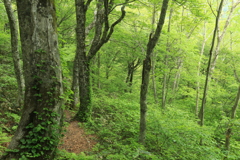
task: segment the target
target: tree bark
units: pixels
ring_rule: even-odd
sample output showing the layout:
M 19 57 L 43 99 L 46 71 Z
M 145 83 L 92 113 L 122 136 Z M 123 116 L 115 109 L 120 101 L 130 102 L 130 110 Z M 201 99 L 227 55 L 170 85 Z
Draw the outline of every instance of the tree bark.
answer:
M 222 11 L 223 5 L 224 0 L 221 0 L 217 14 L 216 20 L 215 23 L 215 27 L 213 35 L 211 47 L 209 53 L 209 57 L 207 69 L 206 73 L 206 77 L 205 81 L 204 90 L 202 101 L 202 102 L 199 114 L 198 113 L 198 117 L 200 121 L 199 120 L 199 125 L 202 126 L 204 125 L 204 112 L 206 103 L 208 87 L 209 78 L 211 77 L 211 64 L 212 60 L 213 52 L 216 36 L 219 23 L 220 16 Z M 202 139 L 200 142 L 201 145 L 202 141 Z
M 72 102 L 70 108 L 72 109 L 76 109 L 77 107 L 78 102 L 79 104 L 79 81 L 78 83 L 79 79 L 79 68 L 78 59 L 76 56 L 74 60 L 73 71 L 72 85 L 71 89 L 73 93 L 72 92 L 71 98 Z
M 232 3 L 232 5 L 230 11 L 230 12 L 225 23 L 222 33 L 220 33 L 220 30 L 218 26 L 217 33 L 217 41 L 216 48 L 214 53 L 212 62 L 211 67 L 211 72 L 213 72 L 215 68 L 217 60 L 219 56 L 220 49 L 221 43 L 224 37 L 228 27 L 230 23 L 231 17 L 232 19 L 232 14 L 235 8 L 239 5 L 240 1 L 239 1 L 234 4 L 233 0 Z
M 75 119 L 81 122 L 86 122 L 90 119 L 91 113 L 91 93 L 90 70 L 90 64 L 91 60 L 97 53 L 104 44 L 109 40 L 111 36 L 114 31 L 114 27 L 122 21 L 125 16 L 125 5 L 122 6 L 121 11 L 121 16 L 110 26 L 108 17 L 111 12 L 113 6 L 112 1 L 104 0 L 98 0 L 96 6 L 97 4 L 97 10 L 95 16 L 94 24 L 95 28 L 94 36 L 92 40 L 88 52 L 85 44 L 86 34 L 86 13 L 90 4 L 92 0 L 84 1 L 86 0 L 75 0 L 77 25 L 76 31 L 77 41 L 77 49 L 76 53 L 78 58 L 79 70 L 79 85 L 80 107 L 75 117 Z
M 129 91 L 131 93 L 132 91 L 131 86 L 132 88 L 133 78 L 134 72 L 135 72 L 137 68 L 140 64 L 141 62 L 139 58 L 138 59 L 136 59 L 132 61 L 128 62 L 128 72 L 127 77 L 125 82 L 128 84 L 129 89 L 125 91 Z M 137 62 L 135 61 L 137 60 Z M 136 65 L 135 63 L 136 62 Z
M 17 103 L 20 108 L 22 108 L 24 95 L 24 82 L 23 73 L 20 61 L 21 61 L 20 58 L 18 44 L 18 28 L 15 16 L 11 4 L 11 0 L 4 0 L 4 3 L 5 7 L 8 17 L 10 26 L 11 36 L 11 44 L 12 52 L 14 67 L 15 75 L 17 80 L 18 88 L 18 94 Z
M 58 49 L 58 43 L 56 23 L 56 19 L 54 1 L 50 0 L 38 0 L 34 1 L 18 0 L 17 3 L 20 28 L 20 34 L 22 46 L 24 75 L 26 87 L 25 88 L 25 94 L 24 105 L 21 118 L 16 132 L 13 137 L 8 149 L 15 151 L 14 153 L 10 151 L 4 159 L 18 159 L 25 156 L 29 159 L 40 160 L 49 159 L 53 159 L 59 141 L 62 124 L 62 102 L 61 95 L 63 94 L 62 79 L 62 74 Z
M 85 28 L 86 18 L 86 14 L 87 8 L 89 4 L 87 2 L 85 5 L 84 0 L 75 0 L 76 10 L 77 27 L 76 29 L 77 43 L 76 60 L 75 60 L 78 64 L 79 70 L 78 74 L 79 80 L 78 78 L 79 84 L 79 88 L 80 104 L 80 108 L 78 112 L 75 117 L 80 121 L 84 122 L 88 120 L 87 119 L 86 115 L 85 117 L 83 116 L 87 113 L 80 112 L 85 109 L 87 110 L 84 112 L 87 112 L 88 108 L 88 107 L 91 103 L 90 94 L 89 86 L 90 88 L 90 81 L 89 64 L 87 59 L 86 52 L 85 40 L 86 38 L 85 34 L 86 26 Z
M 228 155 L 230 151 L 230 141 L 232 133 L 232 125 L 233 125 L 231 121 L 229 125 L 229 126 L 226 131 L 225 136 L 226 136 L 225 141 L 225 148 L 227 152 L 226 153 L 224 159 L 228 159 Z M 238 87 L 238 90 L 234 105 L 232 106 L 231 113 L 231 117 L 229 117 L 233 120 L 235 118 L 237 109 L 239 104 L 240 98 L 240 84 Z M 236 71 L 234 71 L 235 77 L 238 83 L 240 83 L 240 80 L 237 74 L 236 75 Z
M 167 76 L 168 78 L 168 74 L 165 70 L 163 74 L 162 90 L 162 109 L 164 110 L 166 107 L 167 96 L 168 90 L 168 80 Z M 167 31 L 169 35 L 170 33 L 171 29 L 171 21 L 173 12 L 173 8 L 170 9 L 170 10 L 168 22 L 168 27 Z M 170 47 L 169 36 L 168 36 L 167 40 L 166 49 L 167 53 L 170 53 Z M 168 67 L 168 55 L 165 55 L 164 58 L 164 64 L 165 68 L 164 69 Z
M 196 88 L 196 101 L 195 112 L 195 116 L 197 116 L 198 115 L 199 105 L 200 88 L 200 72 L 201 64 L 202 56 L 204 52 L 206 41 L 207 40 L 206 35 L 206 22 L 204 22 L 203 35 L 203 40 L 201 50 L 199 56 L 200 56 L 197 69 L 197 73 Z
M 227 152 L 226 153 L 224 159 L 227 159 L 228 157 L 228 155 L 230 151 L 230 141 L 232 133 L 232 129 L 231 125 L 232 127 L 231 121 L 230 124 L 226 131 L 226 135 L 224 136 L 226 136 L 225 141 L 225 148 Z M 240 87 L 239 85 L 238 90 L 235 102 L 232 108 L 231 113 L 231 119 L 233 120 L 235 117 L 237 109 L 239 104 L 240 96 Z
M 152 69 L 151 67 L 152 73 L 152 78 L 151 76 L 152 80 L 153 89 L 154 99 L 156 104 L 158 103 L 157 90 L 155 76 L 155 68 L 156 64 L 155 66 L 156 59 L 156 55 L 158 54 L 154 53 L 153 52 L 151 59 L 152 57 Z M 156 4 L 152 4 L 155 6 L 153 6 L 153 10 L 152 25 L 152 32 L 154 32 L 155 18 L 156 20 L 155 14 L 156 16 Z
M 159 21 L 158 19 L 157 27 L 155 31 L 155 33 L 151 33 L 149 37 L 149 40 L 147 46 L 146 58 L 143 61 L 142 79 L 140 95 L 140 128 L 139 143 L 144 144 L 145 144 L 146 134 L 146 123 L 147 103 L 147 96 L 149 81 L 150 74 L 151 68 L 151 61 L 152 53 L 157 43 L 161 33 L 165 21 L 166 11 L 167 13 L 168 4 L 169 0 L 163 0 L 160 16 Z
M 98 53 L 97 62 L 98 69 L 97 70 L 97 86 L 99 90 L 101 87 L 100 79 L 100 75 L 101 61 L 101 57 L 100 53 Z

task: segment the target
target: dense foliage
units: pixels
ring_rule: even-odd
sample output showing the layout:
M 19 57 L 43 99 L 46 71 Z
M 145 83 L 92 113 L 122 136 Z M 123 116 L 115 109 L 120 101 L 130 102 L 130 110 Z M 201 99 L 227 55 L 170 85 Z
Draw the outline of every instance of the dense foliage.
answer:
M 218 36 L 223 34 L 223 40 L 219 42 L 219 37 L 214 49 L 216 62 L 212 73 L 208 91 L 205 112 L 204 126 L 199 126 L 198 114 L 201 104 L 205 80 L 207 64 L 218 4 L 216 0 L 206 1 L 202 0 L 180 1 L 171 1 L 160 40 L 155 48 L 153 56 L 151 78 L 148 95 L 148 103 L 146 144 L 141 146 L 138 142 L 139 134 L 139 96 L 140 92 L 142 63 L 146 50 L 146 44 L 150 33 L 155 26 L 156 19 L 161 6 L 158 0 L 141 0 L 126 5 L 126 17 L 116 28 L 108 43 L 102 47 L 91 61 L 91 76 L 92 116 L 90 121 L 81 125 L 90 133 L 96 134 L 98 138 L 98 143 L 91 152 L 76 154 L 61 150 L 57 154 L 59 159 L 107 159 L 122 160 L 127 159 L 178 160 L 216 160 L 225 158 L 234 160 L 240 158 L 240 114 L 237 109 L 235 118 L 231 117 L 233 107 L 237 98 L 240 78 L 239 33 L 238 26 L 240 22 L 238 2 L 226 0 L 220 22 L 220 26 L 218 30 Z M 20 118 L 20 109 L 17 105 L 17 86 L 14 73 L 10 44 L 10 32 L 7 26 L 8 22 L 3 5 L 0 1 L 0 29 L 0 145 L 0 157 L 4 150 L 6 142 L 10 142 L 9 135 L 13 135 Z M 67 0 L 56 1 L 58 21 L 59 47 L 63 72 L 65 109 L 70 109 L 71 97 L 72 72 L 76 49 L 75 30 L 76 25 L 74 5 L 73 1 Z M 95 0 L 89 7 L 87 26 L 91 23 L 95 6 Z M 230 148 L 226 148 L 226 131 L 231 128 Z M 114 21 L 120 10 L 117 5 L 109 21 Z M 91 44 L 91 39 L 86 39 L 86 45 Z M 228 19 L 231 9 L 235 4 L 236 6 Z M 94 36 L 94 30 L 89 33 L 90 38 Z M 132 81 L 128 78 L 132 69 Z M 119 5 L 124 1 L 118 0 Z

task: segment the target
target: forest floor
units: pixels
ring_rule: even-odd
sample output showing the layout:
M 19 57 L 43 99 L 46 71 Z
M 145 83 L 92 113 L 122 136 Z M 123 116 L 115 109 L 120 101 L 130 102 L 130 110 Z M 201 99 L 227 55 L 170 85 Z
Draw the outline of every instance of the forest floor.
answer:
M 65 131 L 64 136 L 58 148 L 61 149 L 63 149 L 69 152 L 78 154 L 82 152 L 84 152 L 91 151 L 94 145 L 97 143 L 95 139 L 96 139 L 96 136 L 87 134 L 85 133 L 84 128 L 80 127 L 79 122 L 75 121 L 71 121 L 71 120 L 74 115 L 74 113 L 69 112 L 71 111 L 66 110 L 65 113 L 65 118 L 68 123 L 69 121 L 69 124 L 65 127 L 66 133 Z
M 60 145 L 59 143 L 58 149 L 62 149 L 68 151 L 66 152 L 74 153 L 78 154 L 82 152 L 87 152 L 91 151 L 94 146 L 97 142 L 96 141 L 96 136 L 94 135 L 90 135 L 85 132 L 83 127 L 80 127 L 80 123 L 76 121 L 71 121 L 71 120 L 74 115 L 71 111 L 65 110 L 65 121 L 68 122 L 64 129 L 65 130 L 64 135 L 64 136 L 61 140 Z M 6 147 L 9 145 L 9 142 L 5 143 L 2 143 L 1 146 Z M 10 127 L 9 128 L 13 126 L 13 124 L 10 124 L 10 121 L 9 123 L 4 126 Z M 13 135 L 11 135 L 9 134 L 7 135 L 11 137 Z M 0 153 L 4 151 L 0 150 Z

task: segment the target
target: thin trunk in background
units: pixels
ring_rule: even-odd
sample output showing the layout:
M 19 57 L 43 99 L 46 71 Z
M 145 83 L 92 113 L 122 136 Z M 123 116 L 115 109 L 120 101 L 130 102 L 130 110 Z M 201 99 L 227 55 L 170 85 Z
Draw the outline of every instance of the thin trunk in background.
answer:
M 230 143 L 231 135 L 233 134 L 232 131 L 232 125 L 233 125 L 231 121 L 229 125 L 229 126 L 226 131 L 225 146 L 226 151 L 227 151 L 225 155 L 224 159 L 228 159 L 228 155 L 230 151 Z M 237 109 L 239 104 L 240 96 L 240 86 L 239 84 L 238 89 L 237 95 L 235 101 L 235 102 L 231 110 L 231 119 L 233 120 L 235 118 Z
M 79 59 L 76 57 L 75 57 L 73 67 L 73 73 L 72 84 L 71 89 L 73 93 L 72 94 L 70 98 L 71 100 L 72 98 L 72 101 L 70 105 L 71 110 L 72 109 L 76 109 L 77 107 L 78 102 L 79 104 L 79 81 L 78 83 L 79 77 L 79 65 L 77 60 Z M 78 55 L 74 55 L 76 56 Z
M 157 90 L 155 76 L 156 78 L 155 73 L 155 66 L 156 58 L 157 54 L 155 53 L 153 53 L 151 59 L 152 57 L 152 69 L 151 67 L 152 73 L 152 78 L 151 76 L 152 80 L 153 90 L 155 103 L 157 104 L 158 103 Z M 156 18 L 155 19 L 156 13 L 156 4 L 152 4 L 155 6 L 153 6 L 153 10 L 152 25 L 152 34 L 154 31 L 155 20 Z
M 147 103 L 147 95 L 149 82 L 151 67 L 151 59 L 153 51 L 156 45 L 161 34 L 162 29 L 164 24 L 169 0 L 163 0 L 161 11 L 160 15 L 155 32 L 150 34 L 147 46 L 146 58 L 143 60 L 142 79 L 140 95 L 140 128 L 139 143 L 144 144 L 145 144 L 146 132 L 146 123 Z
M 219 56 L 220 49 L 221 43 L 224 37 L 228 27 L 230 23 L 231 17 L 232 19 L 232 14 L 235 8 L 239 5 L 240 1 L 239 1 L 234 4 L 234 1 L 232 1 L 232 5 L 226 21 L 225 22 L 225 23 L 222 33 L 220 33 L 220 29 L 218 26 L 217 33 L 217 42 L 215 51 L 213 55 L 213 58 L 211 66 L 211 72 L 213 73 L 214 70 L 216 65 L 217 60 Z
M 199 120 L 199 125 L 202 126 L 204 125 L 204 113 L 207 97 L 208 87 L 209 79 L 211 76 L 211 65 L 213 53 L 215 42 L 215 41 L 217 34 L 217 30 L 219 25 L 219 21 L 223 6 L 223 4 L 224 0 L 221 0 L 218 11 L 217 10 L 217 14 L 216 18 L 214 31 L 212 40 L 211 47 L 209 53 L 209 57 L 208 64 L 206 72 L 206 77 L 205 81 L 204 90 L 202 101 L 202 102 L 199 114 L 198 113 L 198 117 L 200 121 Z M 200 144 L 202 144 L 202 140 L 201 138 Z
M 222 33 L 220 33 L 220 30 L 218 25 L 214 27 L 216 27 L 214 33 L 215 34 L 214 39 L 214 41 L 216 37 L 217 41 L 216 47 L 214 53 L 212 48 L 211 50 L 212 54 L 211 58 L 212 57 L 213 57 L 209 65 L 210 65 L 208 76 L 208 81 L 210 81 L 215 68 L 216 64 L 219 54 L 221 43 L 229 25 L 231 20 L 232 14 L 234 10 L 240 2 L 240 1 L 239 1 L 234 4 L 234 1 L 232 1 L 232 5 L 228 16 L 223 29 Z M 199 90 L 199 80 L 197 83 L 197 93 L 196 100 L 195 115 L 199 114 L 198 113 L 198 108 Z M 204 112 L 204 107 L 201 107 L 202 111 L 200 111 L 199 116 L 200 120 L 202 118 L 203 120 Z M 204 49 L 205 43 L 205 42 L 204 41 L 202 45 L 201 55 Z M 198 77 L 199 75 L 199 69 L 201 68 L 198 68 Z M 203 100 L 206 99 L 206 96 L 202 96 L 204 97 Z M 202 102 L 202 104 L 203 106 L 203 103 L 207 103 L 206 102 Z M 217 16 L 221 16 L 219 14 L 219 12 Z M 212 44 L 212 47 L 214 47 L 214 44 Z M 197 66 L 200 67 L 200 64 Z M 219 8 L 220 10 L 220 5 Z M 205 93 L 205 88 L 204 91 Z M 207 90 L 206 93 L 207 95 Z M 216 34 L 215 32 L 216 30 Z M 219 20 L 219 17 L 218 18 Z M 206 82 L 205 83 L 206 85 Z
M 173 84 L 172 89 L 173 94 L 171 100 L 172 101 L 176 100 L 175 99 L 176 93 L 178 89 L 179 81 L 180 81 L 181 73 L 182 65 L 183 67 L 182 57 L 178 57 L 177 62 L 177 69 L 176 67 L 177 71 L 175 75 Z
M 127 92 L 128 90 L 131 94 L 132 90 L 133 77 L 134 73 L 140 64 L 141 62 L 142 61 L 138 58 L 133 60 L 129 62 L 128 63 L 128 72 L 127 77 L 125 82 L 128 84 L 128 88 L 130 88 L 125 91 Z
M 199 55 L 199 57 L 200 55 L 198 64 L 197 69 L 197 73 L 196 88 L 196 101 L 195 112 L 195 116 L 197 116 L 198 115 L 199 105 L 200 88 L 200 71 L 202 58 L 204 51 L 207 38 L 206 37 L 206 22 L 204 22 L 203 35 L 203 40 L 200 53 Z
M 100 53 L 98 53 L 97 60 L 97 68 L 98 66 L 97 73 L 97 86 L 99 90 L 101 88 L 100 77 L 100 73 L 101 61 L 101 57 Z
M 18 107 L 20 107 L 21 108 L 23 104 L 24 94 L 24 80 L 23 73 L 20 61 L 21 61 L 20 58 L 18 44 L 18 29 L 16 17 L 15 17 L 13 9 L 12 10 L 11 0 L 4 0 L 4 3 L 5 7 L 8 17 L 10 26 L 11 36 L 11 44 L 12 52 L 14 67 L 15 75 L 17 80 L 18 88 L 18 94 L 17 101 Z
M 231 120 L 234 120 L 236 116 L 236 112 L 239 104 L 240 98 L 240 79 L 237 74 L 236 70 L 234 68 L 234 72 L 235 78 L 238 83 L 238 90 L 234 105 L 232 106 L 231 113 Z M 231 142 L 230 144 L 231 135 L 233 134 L 232 129 L 232 125 L 233 127 L 232 121 L 230 121 L 230 125 L 229 123 L 227 130 L 226 128 L 225 137 L 225 150 L 226 150 L 225 154 L 224 159 L 228 159 L 228 157 L 230 150 L 230 146 Z M 232 52 L 232 32 L 230 32 L 230 49 Z
M 156 53 L 153 53 L 152 56 L 152 78 L 153 90 L 155 103 L 158 104 L 158 96 L 157 91 L 156 80 L 155 69 L 156 63 L 155 65 L 156 61 L 156 56 L 157 58 Z
M 168 31 L 167 29 L 168 34 L 166 48 L 167 53 L 164 57 L 164 67 L 165 65 L 164 70 L 163 76 L 162 89 L 162 109 L 165 109 L 166 107 L 167 96 L 168 88 L 168 75 L 167 71 L 168 63 L 168 53 L 170 53 L 171 49 L 170 51 L 170 46 L 169 37 L 171 29 L 171 22 L 173 11 L 174 11 L 172 7 L 170 10 L 170 12 L 168 22 Z

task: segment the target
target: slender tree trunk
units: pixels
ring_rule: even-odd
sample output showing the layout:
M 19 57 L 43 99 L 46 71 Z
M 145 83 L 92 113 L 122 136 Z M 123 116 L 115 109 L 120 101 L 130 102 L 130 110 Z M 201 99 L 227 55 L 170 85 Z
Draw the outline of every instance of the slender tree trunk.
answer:
M 139 58 L 137 59 L 136 59 L 130 62 L 128 62 L 128 72 L 127 77 L 125 82 L 128 84 L 129 89 L 127 90 L 126 91 L 126 92 L 129 91 L 131 94 L 132 90 L 131 88 L 132 86 L 134 73 L 139 65 L 140 65 L 140 61 L 141 62 Z
M 128 62 L 128 70 L 127 77 L 125 82 L 127 83 L 129 89 L 126 90 L 127 93 L 127 91 L 131 92 L 131 88 L 133 79 L 134 67 L 134 61 L 130 62 Z
M 154 53 L 153 52 L 151 59 L 152 57 L 152 69 L 151 67 L 152 73 L 152 78 L 151 76 L 152 80 L 153 90 L 155 103 L 157 104 L 158 103 L 157 90 L 155 76 L 155 69 L 156 55 L 158 54 Z M 155 14 L 156 16 L 156 4 L 154 4 L 153 9 L 152 25 L 152 32 L 154 32 L 155 18 L 156 20 Z
M 198 115 L 200 122 L 199 120 L 199 125 L 202 126 L 204 125 L 204 112 L 207 98 L 208 86 L 209 79 L 211 76 L 211 64 L 213 52 L 216 36 L 219 23 L 219 21 L 221 13 L 223 6 L 223 4 L 224 0 L 221 0 L 217 14 L 215 25 L 214 33 L 213 35 L 211 47 L 209 53 L 209 59 L 206 73 L 206 77 L 205 81 L 204 90 L 202 101 L 202 102 L 199 114 Z M 202 138 L 200 141 L 200 144 L 202 144 Z
M 18 94 L 17 103 L 20 108 L 21 108 L 23 104 L 24 90 L 24 83 L 23 72 L 21 67 L 20 60 L 18 44 L 18 29 L 16 19 L 14 15 L 14 12 L 11 5 L 11 0 L 4 0 L 4 3 L 8 17 L 10 26 L 11 36 L 11 44 L 12 52 L 14 67 L 15 75 L 17 80 L 18 88 Z
M 228 155 L 230 151 L 230 141 L 232 133 L 232 127 L 231 129 L 232 124 L 230 122 L 230 124 L 226 131 L 225 146 L 226 151 L 227 151 L 225 156 L 224 159 L 227 159 L 228 157 Z M 240 85 L 238 88 L 238 91 L 235 102 L 232 108 L 231 113 L 231 119 L 234 119 L 236 114 L 237 109 L 239 104 L 240 96 Z
M 226 131 L 225 146 L 226 151 L 227 151 L 225 155 L 224 159 L 228 159 L 228 157 L 230 150 L 230 141 L 232 133 L 232 125 L 233 125 L 231 121 L 230 122 L 229 126 Z M 235 101 L 235 102 L 231 110 L 231 117 L 229 117 L 233 120 L 235 118 L 237 109 L 239 104 L 240 98 L 240 86 L 239 84 L 238 89 L 237 95 Z M 238 83 L 240 83 L 240 80 L 235 70 L 234 71 L 235 77 Z
M 157 43 L 161 33 L 165 21 L 166 11 L 167 13 L 168 4 L 169 0 L 163 0 L 160 16 L 155 33 L 151 33 L 149 37 L 149 42 L 148 40 L 147 48 L 146 57 L 143 62 L 142 79 L 141 89 L 140 94 L 140 128 L 139 143 L 144 144 L 145 144 L 146 132 L 146 123 L 147 103 L 147 96 L 149 81 L 151 66 L 151 61 L 152 53 Z
M 73 74 L 72 85 L 71 89 L 73 92 L 73 94 L 71 96 L 72 102 L 70 108 L 72 109 L 76 109 L 77 107 L 78 102 L 79 104 L 79 81 L 78 83 L 79 79 L 79 68 L 78 59 L 76 56 L 74 60 L 73 70 Z
M 177 66 L 177 72 L 176 72 L 172 88 L 172 92 L 173 94 L 171 98 L 171 101 L 174 101 L 175 100 L 176 92 L 177 92 L 180 79 L 181 75 L 181 69 L 183 65 L 183 63 L 181 57 L 179 57 L 179 59 L 177 61 L 178 65 Z
M 165 55 L 164 58 L 164 62 L 165 70 L 163 74 L 162 90 L 162 109 L 165 109 L 166 107 L 167 96 L 168 84 L 168 74 L 166 70 L 166 69 L 168 66 L 168 55 Z M 168 31 L 167 29 L 168 34 L 170 34 L 171 28 L 171 21 L 173 12 L 173 8 L 170 9 L 169 17 L 168 26 Z M 169 36 L 167 39 L 166 49 L 167 53 L 170 53 L 170 47 Z
M 20 28 L 20 33 L 22 46 L 24 75 L 26 84 L 24 104 L 20 121 L 17 130 L 14 135 L 8 149 L 15 150 L 15 152 L 10 151 L 4 159 L 18 159 L 24 156 L 30 159 L 38 160 L 53 159 L 61 135 L 60 133 L 62 125 L 62 101 L 61 97 L 63 93 L 62 80 L 62 74 L 58 49 L 58 43 L 56 23 L 56 19 L 54 1 L 50 0 L 42 1 L 35 0 L 30 3 L 25 0 L 18 0 L 17 3 Z
M 196 117 L 198 115 L 199 105 L 200 88 L 200 72 L 201 64 L 202 56 L 204 52 L 206 41 L 207 40 L 206 37 L 206 22 L 204 22 L 203 35 L 203 40 L 201 49 L 200 54 L 200 56 L 197 69 L 197 78 L 196 82 L 197 80 L 196 85 L 196 100 L 195 113 Z
M 232 14 L 234 10 L 238 5 L 240 2 L 240 1 L 239 1 L 234 4 L 233 0 L 232 2 L 232 6 L 230 10 L 230 12 L 225 23 L 222 33 L 220 33 L 220 30 L 218 26 L 217 33 L 217 41 L 216 48 L 214 53 L 212 62 L 211 67 L 211 72 L 213 72 L 215 68 L 217 60 L 219 56 L 220 49 L 221 43 L 224 37 L 228 27 L 230 23 L 231 17 L 232 19 Z
M 86 13 L 90 4 L 93 0 L 84 1 L 86 0 L 75 0 L 77 25 L 76 29 L 77 43 L 77 49 L 76 53 L 78 58 L 79 70 L 79 87 L 80 107 L 75 117 L 75 118 L 81 122 L 86 122 L 90 119 L 91 113 L 91 93 L 90 70 L 90 64 L 91 60 L 97 53 L 104 44 L 109 40 L 111 36 L 114 31 L 114 27 L 122 21 L 125 16 L 125 4 L 122 5 L 121 10 L 121 16 L 110 26 L 108 17 L 111 12 L 113 5 L 109 1 L 105 0 L 97 0 L 96 4 L 97 8 L 95 15 L 94 25 L 95 27 L 94 36 L 92 40 L 88 52 L 85 43 L 87 32 L 85 31 L 89 31 L 91 27 L 86 28 Z
M 100 53 L 98 53 L 97 62 L 98 69 L 97 70 L 97 86 L 100 90 L 101 87 L 100 80 L 100 72 L 101 62 L 101 58 Z
M 109 79 L 109 76 L 110 68 L 107 64 L 106 69 L 106 76 L 105 74 L 106 77 L 104 78 Z
M 156 65 L 155 66 L 156 59 L 155 61 L 156 57 L 156 54 L 153 53 L 152 58 L 153 59 L 152 62 L 152 78 L 153 90 L 155 103 L 158 104 L 158 97 L 157 94 L 158 96 L 157 92 L 156 79 L 155 71 L 155 67 Z

